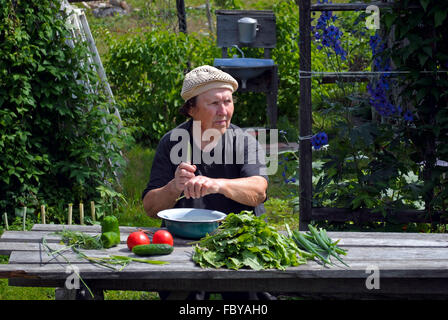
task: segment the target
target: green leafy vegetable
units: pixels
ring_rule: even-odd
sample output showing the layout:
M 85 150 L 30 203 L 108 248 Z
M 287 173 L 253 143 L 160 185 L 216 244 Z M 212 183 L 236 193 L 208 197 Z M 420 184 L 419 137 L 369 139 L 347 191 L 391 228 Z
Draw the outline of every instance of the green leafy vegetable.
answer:
M 85 249 L 102 249 L 103 245 L 99 235 L 93 236 L 87 234 L 79 231 L 73 231 L 65 229 L 59 232 L 55 232 L 55 234 L 60 235 L 62 242 L 70 246 L 74 246 L 78 248 Z
M 263 216 L 257 217 L 251 212 L 245 210 L 238 214 L 231 213 L 226 218 L 214 234 L 205 236 L 196 243 L 192 259 L 203 268 L 210 267 L 217 268 L 224 267 L 237 270 L 245 267 L 257 270 L 273 268 L 284 270 L 287 266 L 295 266 L 306 263 L 306 257 L 310 255 L 300 249 L 293 240 L 277 232 L 274 227 L 268 225 L 265 221 Z

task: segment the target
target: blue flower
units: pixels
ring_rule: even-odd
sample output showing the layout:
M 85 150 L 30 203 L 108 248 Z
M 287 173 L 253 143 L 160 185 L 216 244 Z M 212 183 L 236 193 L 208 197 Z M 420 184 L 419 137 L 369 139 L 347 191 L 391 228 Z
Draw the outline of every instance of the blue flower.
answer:
M 407 121 L 412 122 L 413 120 L 413 115 L 408 109 L 403 115 L 404 120 Z
M 285 179 L 285 183 L 288 184 L 290 182 L 295 183 L 296 182 L 296 178 L 292 177 L 294 178 L 289 179 Z
M 326 133 L 324 132 L 320 132 L 318 133 L 312 137 L 311 142 L 311 143 L 315 150 L 318 150 L 323 146 L 327 144 L 328 144 L 328 137 Z
M 371 104 L 381 116 L 386 116 L 384 117 L 395 115 L 401 113 L 401 108 L 393 105 L 390 101 L 388 92 L 390 88 L 390 73 L 383 72 L 375 84 L 369 83 L 367 87 L 368 92 L 371 96 L 370 101 Z M 384 51 L 385 47 L 384 43 L 380 37 L 377 34 L 370 37 L 369 44 L 371 48 L 374 59 L 373 63 L 376 71 L 390 71 L 390 64 L 389 60 L 383 60 L 380 54 Z
M 336 55 L 340 56 L 342 60 L 346 60 L 347 53 L 342 47 L 340 39 L 342 38 L 343 33 L 339 29 L 339 28 L 333 25 L 327 25 L 330 23 L 335 21 L 337 17 L 333 15 L 331 11 L 323 12 L 317 21 L 316 26 L 312 28 L 313 33 L 315 40 L 319 41 L 323 45 L 318 45 L 316 49 L 321 50 L 325 47 L 332 48 Z M 326 55 L 330 56 L 332 54 L 330 52 Z M 320 3 L 325 3 L 323 2 L 317 2 Z

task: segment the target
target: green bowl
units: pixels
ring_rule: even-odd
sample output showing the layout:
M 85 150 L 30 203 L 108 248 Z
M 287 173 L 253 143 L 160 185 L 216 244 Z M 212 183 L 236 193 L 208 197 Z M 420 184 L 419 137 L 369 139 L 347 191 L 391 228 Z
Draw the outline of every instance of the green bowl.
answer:
M 157 215 L 164 220 L 166 226 L 169 232 L 178 237 L 192 239 L 199 239 L 203 237 L 207 234 L 210 234 L 218 228 L 219 222 L 225 219 L 226 214 L 215 210 L 200 209 L 192 208 L 176 208 L 160 211 Z

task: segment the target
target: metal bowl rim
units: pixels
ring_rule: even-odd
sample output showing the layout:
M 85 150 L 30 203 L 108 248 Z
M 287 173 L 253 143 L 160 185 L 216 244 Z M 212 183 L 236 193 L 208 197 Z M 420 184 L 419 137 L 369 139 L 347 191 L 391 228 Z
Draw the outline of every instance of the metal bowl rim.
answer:
M 225 219 L 226 218 L 226 214 L 222 212 L 215 210 L 202 209 L 194 208 L 173 208 L 171 209 L 166 209 L 159 212 L 157 214 L 158 217 L 167 221 L 179 223 L 188 223 L 186 224 L 195 223 L 212 223 L 219 222 Z M 207 211 L 217 213 L 222 216 L 218 218 L 211 220 L 198 220 L 194 221 L 188 220 L 179 220 L 168 218 L 162 214 L 167 211 L 176 211 L 189 210 L 187 209 L 195 210 L 193 209 Z

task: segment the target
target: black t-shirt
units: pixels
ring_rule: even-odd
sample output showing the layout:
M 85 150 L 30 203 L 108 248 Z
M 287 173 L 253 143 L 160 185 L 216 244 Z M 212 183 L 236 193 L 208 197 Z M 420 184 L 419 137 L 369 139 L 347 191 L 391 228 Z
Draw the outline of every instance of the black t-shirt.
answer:
M 148 191 L 162 187 L 174 178 L 174 173 L 180 161 L 187 161 L 187 157 L 190 157 L 190 162 L 196 165 L 197 169 L 195 173 L 212 178 L 224 178 L 228 179 L 255 176 L 261 176 L 267 179 L 264 150 L 260 146 L 254 137 L 244 133 L 242 129 L 232 124 L 228 128 L 217 146 L 208 153 L 201 150 L 193 143 L 193 120 L 183 123 L 163 136 L 158 145 L 151 169 L 150 179 L 142 195 L 142 199 Z M 258 216 L 266 212 L 263 203 L 256 207 L 251 207 L 237 202 L 228 198 L 221 194 L 210 194 L 198 199 L 191 199 L 182 198 L 175 204 L 174 208 L 196 208 L 216 210 L 226 213 L 238 213 L 244 210 L 252 211 Z M 192 148 L 188 153 L 186 145 L 189 141 Z

